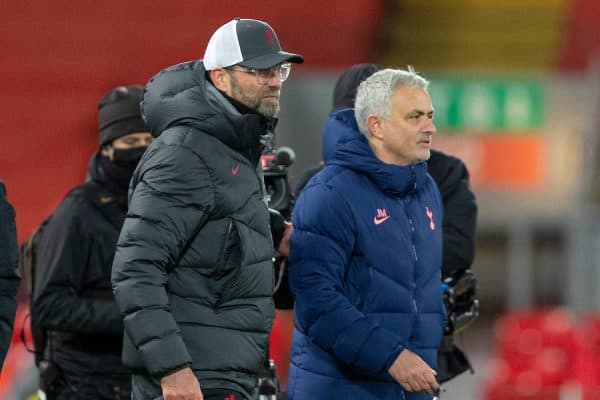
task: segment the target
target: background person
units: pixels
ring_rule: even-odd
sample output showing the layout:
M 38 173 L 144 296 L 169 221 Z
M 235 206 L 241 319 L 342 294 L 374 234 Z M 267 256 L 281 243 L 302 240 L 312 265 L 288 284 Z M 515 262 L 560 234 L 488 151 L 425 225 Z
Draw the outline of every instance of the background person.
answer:
M 137 163 L 152 140 L 141 117 L 139 104 L 143 87 L 133 85 L 115 88 L 103 97 L 98 103 L 99 133 L 99 149 L 88 166 L 88 181 L 73 188 L 65 197 L 37 234 L 35 256 L 35 283 L 31 308 L 32 334 L 36 337 L 45 337 L 43 347 L 35 350 L 42 352 L 40 364 L 40 388 L 49 399 L 130 399 L 131 374 L 121 363 L 123 332 L 122 319 L 111 290 L 110 275 L 117 239 L 127 211 L 127 193 L 129 182 Z
M 11 341 L 16 309 L 16 295 L 20 281 L 20 278 L 17 272 L 17 267 L 19 258 L 15 220 L 15 213 L 14 209 L 7 199 L 5 184 L 0 180 L 0 371 L 6 355 Z

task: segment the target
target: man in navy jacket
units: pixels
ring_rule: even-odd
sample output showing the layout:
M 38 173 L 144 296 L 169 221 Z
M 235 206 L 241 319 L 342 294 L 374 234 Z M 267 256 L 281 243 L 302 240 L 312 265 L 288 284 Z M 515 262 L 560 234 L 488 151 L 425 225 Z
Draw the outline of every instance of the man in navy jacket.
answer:
M 323 149 L 325 168 L 309 182 L 296 203 L 293 219 L 295 230 L 292 236 L 290 282 L 296 301 L 296 316 L 287 396 L 292 399 L 323 399 L 338 398 L 367 399 L 430 399 L 437 386 L 435 375 L 436 356 L 445 323 L 440 278 L 442 251 L 442 206 L 439 192 L 426 167 L 435 128 L 432 121 L 433 110 L 427 88 L 428 82 L 413 71 L 385 69 L 372 75 L 359 86 L 354 110 L 343 110 L 331 115 L 324 128 Z
M 444 218 L 442 226 L 443 236 L 442 276 L 443 280 L 451 277 L 455 279 L 471 267 L 474 260 L 475 234 L 477 211 L 475 195 L 471 188 L 467 167 L 461 159 L 432 148 L 430 157 L 427 161 L 428 172 L 438 186 L 441 195 L 444 208 Z M 333 112 L 348 108 L 353 108 L 357 90 L 359 84 L 374 73 L 382 69 L 380 65 L 370 63 L 354 64 L 346 70 L 337 78 L 332 97 Z M 455 345 L 451 335 L 446 335 L 440 347 L 437 364 L 438 381 L 442 383 L 450 380 L 471 368 L 470 364 L 464 353 Z M 316 166 L 306 170 L 298 181 L 295 192 L 297 197 L 309 180 L 324 167 L 322 162 Z M 281 298 L 285 298 L 286 291 L 280 289 L 277 294 Z M 293 302 L 291 291 L 287 297 Z M 284 286 L 289 292 L 289 285 Z

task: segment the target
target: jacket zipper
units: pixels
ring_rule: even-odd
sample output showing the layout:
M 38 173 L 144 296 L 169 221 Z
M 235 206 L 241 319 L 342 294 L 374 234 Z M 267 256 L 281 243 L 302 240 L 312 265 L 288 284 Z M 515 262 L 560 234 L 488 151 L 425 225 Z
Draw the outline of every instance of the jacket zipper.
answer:
M 416 300 L 416 291 L 417 287 L 416 282 L 416 271 L 418 260 L 416 249 L 414 242 L 414 238 L 415 228 L 414 224 L 413 219 L 406 211 L 405 205 L 402 199 L 400 202 L 409 222 L 410 230 L 411 246 L 410 250 L 413 257 L 414 265 L 413 278 L 411 282 L 411 296 L 412 308 L 414 313 L 413 320 L 413 326 L 416 324 L 418 315 L 418 308 Z

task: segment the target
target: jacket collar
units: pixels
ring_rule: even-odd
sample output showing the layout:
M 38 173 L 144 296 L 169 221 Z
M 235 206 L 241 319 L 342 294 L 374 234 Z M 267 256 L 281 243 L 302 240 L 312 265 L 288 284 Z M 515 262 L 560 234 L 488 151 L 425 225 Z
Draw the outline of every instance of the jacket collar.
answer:
M 202 61 L 196 60 L 169 67 L 151 78 L 146 87 L 141 105 L 143 115 L 150 130 L 155 136 L 159 136 L 171 127 L 180 126 L 190 127 L 209 135 L 214 136 L 229 147 L 239 152 L 255 165 L 259 159 L 265 144 L 271 140 L 276 122 L 255 113 L 243 114 L 220 92 L 206 79 L 206 73 Z
M 354 170 L 359 173 L 365 175 L 383 191 L 392 195 L 403 195 L 413 191 L 417 191 L 424 186 L 427 179 L 427 163 L 423 162 L 408 166 L 400 166 L 384 163 L 376 157 L 364 135 L 359 132 L 354 115 L 354 109 L 347 109 L 331 114 L 326 122 L 323 134 L 323 154 L 326 165 L 339 165 Z

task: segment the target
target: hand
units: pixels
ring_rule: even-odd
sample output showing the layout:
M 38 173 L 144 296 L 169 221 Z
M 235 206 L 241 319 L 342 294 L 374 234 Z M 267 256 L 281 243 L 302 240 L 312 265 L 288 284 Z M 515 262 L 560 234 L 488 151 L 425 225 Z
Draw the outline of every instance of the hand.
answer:
M 427 392 L 431 393 L 439 387 L 435 376 L 438 374 L 432 369 L 417 355 L 405 348 L 399 355 L 390 368 L 388 372 L 406 391 L 413 392 Z
M 291 235 L 293 231 L 293 225 L 289 222 L 285 221 L 287 222 L 284 222 L 285 226 L 285 228 L 283 236 L 281 240 L 277 249 L 277 251 L 281 256 L 288 257 L 289 255 L 289 244 Z
M 204 400 L 198 380 L 192 370 L 188 367 L 161 378 L 161 387 L 164 400 Z

